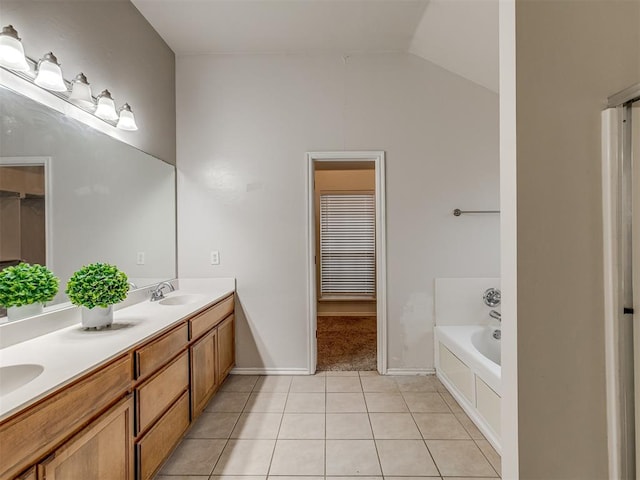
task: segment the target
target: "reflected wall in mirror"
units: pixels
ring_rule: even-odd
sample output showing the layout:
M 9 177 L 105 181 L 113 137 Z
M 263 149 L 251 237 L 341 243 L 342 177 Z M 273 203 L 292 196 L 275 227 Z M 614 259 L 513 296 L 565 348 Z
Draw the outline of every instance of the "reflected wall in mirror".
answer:
M 175 210 L 175 167 L 164 162 L 4 87 L 0 87 L 0 110 L 2 121 L 0 138 L 0 263 L 21 260 L 45 264 L 61 279 L 60 292 L 52 304 L 68 300 L 64 294 L 66 283 L 73 272 L 85 264 L 99 261 L 116 264 L 138 288 L 176 277 Z M 29 190 L 3 186 L 11 178 L 29 174 L 29 178 L 40 175 L 41 192 L 30 185 Z M 44 259 L 41 252 L 43 242 L 45 246 Z M 38 247 L 40 253 L 32 253 Z

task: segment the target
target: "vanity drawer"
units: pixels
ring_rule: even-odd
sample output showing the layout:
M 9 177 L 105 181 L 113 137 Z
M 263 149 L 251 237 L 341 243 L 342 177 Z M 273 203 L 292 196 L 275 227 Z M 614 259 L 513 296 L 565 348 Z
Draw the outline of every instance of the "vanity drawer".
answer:
M 151 374 L 170 359 L 186 347 L 188 340 L 188 325 L 184 323 L 157 339 L 136 350 L 135 357 L 136 370 L 135 375 L 136 379 L 142 378 Z
M 130 354 L 119 359 L 71 385 L 63 388 L 53 395 L 19 414 L 9 418 L 0 425 L 0 450 L 2 454 L 0 465 L 0 478 L 11 477 L 30 465 L 43 455 L 59 444 L 121 397 L 130 389 L 132 365 Z
M 186 351 L 164 369 L 136 389 L 137 408 L 136 423 L 136 435 L 148 428 L 188 387 L 189 383 L 189 367 L 188 352 Z
M 137 469 L 138 473 L 137 478 L 143 480 L 151 478 L 161 464 L 181 438 L 183 434 L 189 425 L 189 395 L 186 391 L 173 406 L 167 412 L 136 445 L 137 451 Z
M 219 323 L 230 314 L 234 312 L 234 296 L 233 294 L 190 320 L 191 328 L 191 339 L 197 339 Z

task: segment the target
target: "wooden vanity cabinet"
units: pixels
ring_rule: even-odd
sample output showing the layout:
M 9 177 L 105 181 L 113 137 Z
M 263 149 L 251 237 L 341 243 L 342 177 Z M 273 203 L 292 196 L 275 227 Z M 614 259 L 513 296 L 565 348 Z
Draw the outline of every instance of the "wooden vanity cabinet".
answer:
M 228 374 L 235 362 L 234 305 L 234 295 L 223 300 L 209 309 L 194 317 L 190 321 L 192 343 L 190 348 L 191 366 L 191 399 L 192 419 L 196 418 L 204 409 L 210 399 Z
M 118 358 L 96 369 L 24 410 L 0 422 L 0 480 L 146 480 L 153 477 L 183 436 L 190 424 L 203 410 L 235 363 L 234 298 L 233 294 L 205 310 L 133 348 Z
M 134 480 L 133 443 L 132 427 L 133 421 L 133 398 L 130 394 L 123 400 L 57 449 L 53 454 L 38 466 L 38 480 L 47 480 L 93 479 L 108 480 Z

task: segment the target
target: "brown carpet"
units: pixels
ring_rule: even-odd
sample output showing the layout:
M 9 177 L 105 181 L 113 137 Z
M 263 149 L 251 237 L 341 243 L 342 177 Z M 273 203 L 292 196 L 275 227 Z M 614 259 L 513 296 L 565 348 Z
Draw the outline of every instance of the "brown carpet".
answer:
M 333 316 L 335 317 L 318 317 L 317 324 L 318 336 L 317 340 L 318 358 L 317 370 L 348 371 L 358 370 L 363 371 L 377 370 L 376 362 L 377 354 L 376 317 Z

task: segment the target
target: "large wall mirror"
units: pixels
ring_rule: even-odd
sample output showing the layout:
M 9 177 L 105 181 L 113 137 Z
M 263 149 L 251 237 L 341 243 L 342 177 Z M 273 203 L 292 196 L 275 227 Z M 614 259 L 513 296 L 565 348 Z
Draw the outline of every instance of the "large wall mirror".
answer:
M 0 87 L 1 130 L 0 135 L 0 268 L 22 261 L 47 265 L 60 279 L 60 291 L 53 304 L 67 301 L 64 292 L 67 281 L 74 271 L 85 264 L 100 261 L 114 264 L 127 273 L 130 280 L 138 288 L 176 277 L 176 240 L 175 167 L 4 87 Z

